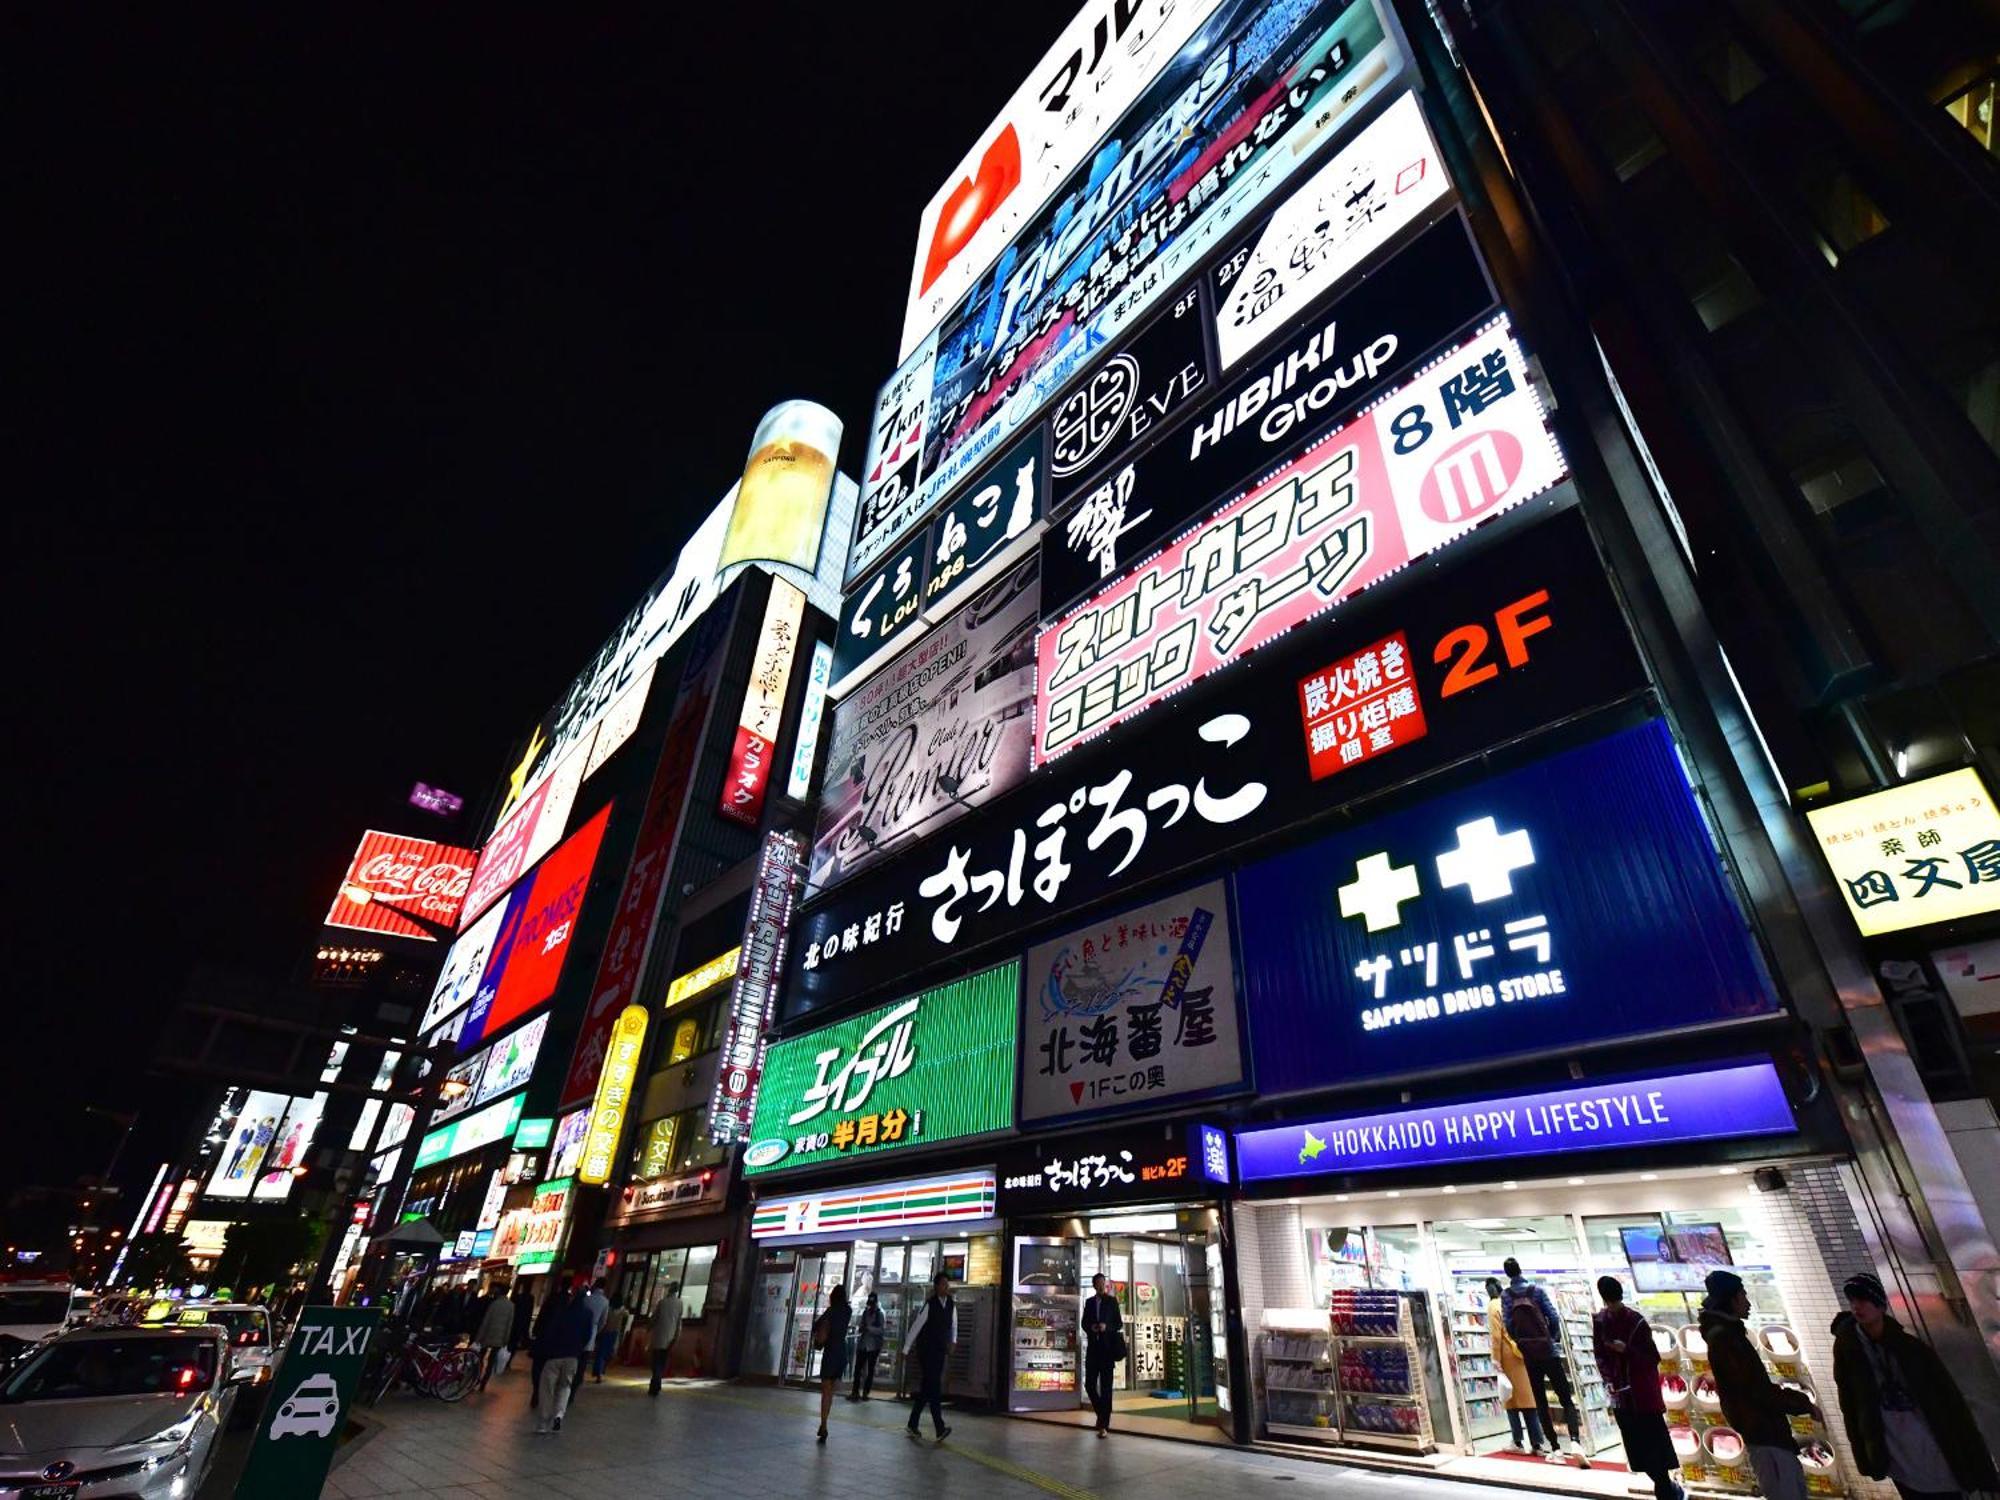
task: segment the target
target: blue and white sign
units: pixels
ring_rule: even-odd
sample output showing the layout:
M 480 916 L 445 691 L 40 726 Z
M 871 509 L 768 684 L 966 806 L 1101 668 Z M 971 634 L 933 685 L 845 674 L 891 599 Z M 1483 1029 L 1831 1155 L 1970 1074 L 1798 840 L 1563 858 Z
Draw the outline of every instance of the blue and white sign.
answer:
M 1326 1119 L 1238 1132 L 1238 1170 L 1244 1183 L 1322 1175 L 1344 1175 L 1400 1168 L 1468 1164 L 1581 1151 L 1624 1149 L 1793 1132 L 1797 1126 L 1775 1066 L 1763 1060 L 1701 1070 L 1585 1084 L 1548 1091 Z
M 1274 1095 L 1532 1053 L 1558 1052 L 1581 1043 L 1768 1014 L 1776 1005 L 1666 729 L 1655 720 L 1252 866 L 1238 876 L 1239 931 L 1259 1093 Z

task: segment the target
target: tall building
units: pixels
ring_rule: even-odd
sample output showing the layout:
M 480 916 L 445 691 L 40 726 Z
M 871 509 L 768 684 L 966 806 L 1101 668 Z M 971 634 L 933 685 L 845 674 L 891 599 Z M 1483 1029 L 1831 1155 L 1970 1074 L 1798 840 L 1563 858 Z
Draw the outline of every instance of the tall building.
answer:
M 873 412 L 832 658 L 817 811 L 740 1166 L 753 1195 L 742 1370 L 812 1379 L 811 1325 L 833 1284 L 881 1301 L 892 1352 L 921 1287 L 943 1274 L 960 1306 L 949 1390 L 1016 1414 L 1074 1420 L 1086 1402 L 1079 1299 L 1100 1272 L 1123 1305 L 1131 1354 L 1098 1398 L 1162 1434 L 1439 1454 L 1442 1473 L 1505 1479 L 1510 1441 L 1487 1286 L 1512 1259 L 1549 1290 L 1577 1391 L 1563 1434 L 1591 1454 L 1618 1444 L 1589 1343 L 1596 1276 L 1616 1274 L 1665 1338 L 1683 1466 L 1733 1467 L 1694 1323 L 1705 1275 L 1726 1264 L 1748 1283 L 1764 1357 L 1820 1400 L 1805 1457 L 1819 1493 L 1864 1492 L 1842 1429 L 1827 1332 L 1845 1275 L 1875 1269 L 1992 1415 L 1995 1254 L 1980 1211 L 1995 1157 L 1981 1003 L 1995 913 L 1991 642 L 1995 482 L 1990 23 L 1907 8 L 1382 3 L 1129 5 L 1087 3 L 934 195 L 919 224 L 899 357 Z

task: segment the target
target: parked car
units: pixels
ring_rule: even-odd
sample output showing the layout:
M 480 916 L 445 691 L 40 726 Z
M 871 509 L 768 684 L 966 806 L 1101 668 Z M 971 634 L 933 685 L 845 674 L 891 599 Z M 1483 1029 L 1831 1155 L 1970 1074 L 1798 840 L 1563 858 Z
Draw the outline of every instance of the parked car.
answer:
M 274 1333 L 268 1309 L 260 1304 L 190 1302 L 181 1304 L 174 1317 L 174 1324 L 181 1326 L 217 1325 L 227 1332 L 234 1368 L 252 1370 L 251 1384 L 265 1384 L 271 1377 L 276 1356 Z
M 77 1293 L 67 1278 L 25 1278 L 0 1276 L 0 1371 L 10 1367 L 33 1346 L 58 1335 L 70 1321 Z
M 233 1407 L 237 1384 L 254 1377 L 246 1367 L 231 1368 L 230 1347 L 220 1326 L 75 1330 L 45 1344 L 0 1383 L 0 1493 L 56 1496 L 113 1494 L 133 1500 L 175 1500 L 195 1494 L 213 1462 L 217 1438 Z

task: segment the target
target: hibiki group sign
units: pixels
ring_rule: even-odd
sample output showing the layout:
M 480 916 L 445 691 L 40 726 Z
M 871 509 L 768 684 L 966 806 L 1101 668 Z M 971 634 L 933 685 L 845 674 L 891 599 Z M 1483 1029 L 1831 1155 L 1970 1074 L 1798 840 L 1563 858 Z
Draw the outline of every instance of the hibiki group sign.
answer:
M 325 920 L 325 925 L 435 941 L 435 933 L 402 915 L 411 912 L 433 926 L 453 928 L 471 881 L 476 860 L 475 852 L 431 841 L 370 830 L 365 832 Z
M 1567 472 L 1526 375 L 1525 361 L 1502 320 L 1394 395 L 1226 506 L 1208 521 L 1037 635 L 1037 758 L 1044 762 L 1253 650 L 1557 482 Z
M 1141 317 L 1401 75 L 1403 60 L 1372 0 L 1329 0 L 1309 7 L 1282 0 L 1227 0 L 1050 196 L 1009 247 L 932 333 L 914 345 L 877 400 L 850 564 L 856 574 L 869 567 L 939 500 L 992 456 L 1107 344 Z
M 1078 750 L 1045 775 L 955 823 L 930 847 L 860 875 L 810 904 L 800 919 L 784 1000 L 789 1015 L 908 985 L 911 976 L 1111 899 L 1138 879 L 1163 878 L 1333 807 L 1643 687 L 1645 678 L 1580 516 L 1566 511 L 1542 519 L 1519 513 L 1355 602 L 1339 618 L 1272 644 L 1245 665 L 1175 698 L 1145 737 L 1113 736 Z M 1406 644 L 1411 713 L 1390 715 L 1391 695 L 1351 698 L 1359 656 L 1399 637 Z M 1301 682 L 1335 683 L 1348 663 L 1342 702 L 1328 718 L 1304 713 Z M 1332 779 L 1313 776 L 1321 729 L 1352 735 L 1327 747 L 1344 769 Z M 1386 747 L 1375 731 L 1394 722 Z
M 1029 952 L 1023 1013 L 1021 1120 L 1024 1125 L 1052 1122 L 1124 1108 L 1157 1106 L 1174 1099 L 1225 1092 L 1245 1084 L 1238 1028 L 1230 922 L 1225 888 L 1220 881 L 1101 920 Z
M 1247 1182 L 1473 1163 L 1591 1150 L 1635 1149 L 1708 1140 L 1791 1133 L 1797 1128 L 1781 1079 L 1770 1061 L 1755 1061 L 1683 1072 L 1597 1081 L 1559 1089 L 1327 1119 L 1238 1132 L 1237 1147 L 1240 1177 Z
M 963 609 L 834 706 L 819 825 L 813 848 L 809 885 L 822 890 L 1027 778 L 1034 694 L 1033 639 L 1037 621 L 1036 562 L 1030 558 L 972 598 Z
M 745 1165 L 747 1173 L 827 1162 L 1010 1129 L 1015 1075 L 1015 1014 L 1021 967 L 1015 961 L 776 1044 L 769 1051 Z
M 1769 1014 L 1776 1005 L 1666 730 L 1654 720 L 1249 867 L 1236 878 L 1259 1092 L 1269 1095 L 1495 1059 L 1545 1049 L 1551 1035 L 1573 1044 Z

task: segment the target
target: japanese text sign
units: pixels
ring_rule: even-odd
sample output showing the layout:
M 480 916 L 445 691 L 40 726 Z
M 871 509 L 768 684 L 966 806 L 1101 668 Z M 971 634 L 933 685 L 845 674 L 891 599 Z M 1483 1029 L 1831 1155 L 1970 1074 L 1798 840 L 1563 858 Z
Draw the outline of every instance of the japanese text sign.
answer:
M 1057 1214 L 1115 1204 L 1162 1202 L 1206 1196 L 1229 1184 L 1226 1168 L 1220 1180 L 1208 1176 L 1204 1144 L 1222 1135 L 1214 1126 L 1152 1125 L 1104 1129 L 1023 1143 L 1002 1153 L 996 1165 L 1000 1211 L 1003 1216 Z
M 721 794 L 720 812 L 732 820 L 754 829 L 761 820 L 763 808 L 774 769 L 777 743 L 806 603 L 805 592 L 783 579 L 773 577 L 761 630 L 756 646 L 730 759 Z
M 1768 1014 L 1776 1006 L 1666 730 L 1654 720 L 1248 867 L 1236 877 L 1245 972 L 1259 1092 L 1268 1095 L 1565 1048 L 1585 1042 Z
M 1362 760 L 1419 740 L 1427 733 L 1406 637 L 1399 632 L 1308 675 L 1299 684 L 1302 719 L 1313 780 L 1320 780 Z
M 711 1139 L 719 1144 L 746 1138 L 764 1064 L 767 1030 L 775 1015 L 777 989 L 783 970 L 790 924 L 802 871 L 802 849 L 799 839 L 779 829 L 765 834 L 732 990 L 715 1085 L 711 1095 L 709 1126 Z
M 934 964 L 966 962 L 988 943 L 1011 942 L 1116 897 L 1139 879 L 1164 878 L 1383 788 L 1640 688 L 1646 680 L 1580 515 L 1568 511 L 1538 519 L 1520 513 L 1353 602 L 1340 616 L 1275 642 L 1244 665 L 1176 696 L 1142 740 L 1116 735 L 1084 747 L 1006 796 L 961 818 L 914 855 L 862 873 L 809 904 L 798 925 L 784 1001 L 788 1016 L 902 988 Z M 1324 781 L 1311 776 L 1300 682 L 1399 633 L 1408 645 L 1415 699 L 1424 713 L 1424 739 L 1399 738 Z
M 1015 1016 L 1021 968 L 1016 961 L 921 993 L 770 1046 L 745 1165 L 749 1174 L 939 1143 L 1011 1128 L 1015 1077 Z
M 499 824 L 481 852 L 460 913 L 461 926 L 467 926 L 501 896 L 525 870 L 543 857 L 561 837 L 583 777 L 586 756 L 581 746 L 547 773 Z
M 431 841 L 370 830 L 364 833 L 326 917 L 324 925 L 434 941 L 437 935 L 428 927 L 453 928 L 471 882 L 477 856 L 471 851 Z M 422 919 L 429 927 L 407 919 L 405 912 Z
M 821 723 L 832 675 L 833 649 L 830 642 L 822 640 L 814 644 L 792 762 L 788 776 L 786 794 L 796 800 L 804 800 L 810 795 L 813 769 L 817 753 Z
M 1073 485 L 1058 485 L 1050 506 L 1058 521 L 1042 537 L 1045 614 L 1051 614 L 1112 579 L 1230 498 L 1353 417 L 1433 351 L 1447 345 L 1491 312 L 1495 301 L 1464 221 L 1454 212 L 1270 346 L 1256 362 L 1199 405 L 1183 404 L 1170 421 L 1156 425 L 1156 438 Z
M 1964 768 L 1807 812 L 1807 818 L 1820 849 L 1842 889 L 1850 912 L 1864 937 L 2000 911 L 2000 812 L 1976 770 Z
M 1518 350 L 1503 321 L 1234 501 L 1196 529 L 1038 635 L 1037 761 L 1046 761 L 1241 657 L 1557 482 L 1566 472 Z
M 1231 928 L 1225 887 L 1218 880 L 1183 894 L 1109 916 L 1029 951 L 1022 1028 L 1021 1123 L 1027 1126 L 1122 1109 L 1154 1107 L 1181 1098 L 1225 1092 L 1245 1086 L 1235 995 Z
M 587 1184 L 605 1185 L 610 1178 L 643 1051 L 648 1023 L 647 1008 L 636 1004 L 622 1010 L 613 1029 L 593 1102 L 577 1179 Z
M 1629 1150 L 1682 1143 L 1793 1133 L 1797 1125 L 1776 1069 L 1768 1060 L 1680 1072 L 1585 1083 L 1565 1088 L 1240 1131 L 1237 1135 L 1238 1167 L 1245 1183 L 1403 1168 L 1467 1164 L 1582 1151 Z
M 1022 782 L 1027 777 L 1034 694 L 1033 640 L 1037 619 L 1036 560 L 1029 558 L 971 598 L 956 615 L 921 639 L 834 707 L 819 821 L 808 882 L 814 890 L 828 887 Z
M 1265 201 L 1400 78 L 1404 60 L 1371 0 L 1227 0 L 1021 228 L 1014 242 L 925 338 L 911 344 L 876 405 L 850 567 L 863 571 L 896 544 L 903 528 L 925 515 L 1020 431 L 1114 339 L 1138 321 Z

